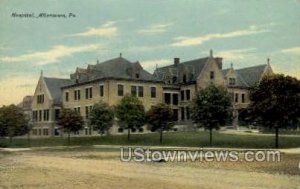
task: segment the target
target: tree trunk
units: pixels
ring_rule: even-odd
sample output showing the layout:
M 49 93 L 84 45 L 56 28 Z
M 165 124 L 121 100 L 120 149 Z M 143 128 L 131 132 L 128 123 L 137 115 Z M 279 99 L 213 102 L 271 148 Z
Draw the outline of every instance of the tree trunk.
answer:
M 162 144 L 163 140 L 163 129 L 161 129 L 160 132 L 160 144 Z
M 128 141 L 130 141 L 130 132 L 131 128 L 128 128 Z
M 70 145 L 70 130 L 68 130 L 68 145 Z
M 212 146 L 212 128 L 209 128 L 210 136 L 210 146 Z
M 27 136 L 27 140 L 30 147 L 30 131 L 29 131 Z
M 278 148 L 279 146 L 279 128 L 277 127 L 275 127 L 275 148 Z

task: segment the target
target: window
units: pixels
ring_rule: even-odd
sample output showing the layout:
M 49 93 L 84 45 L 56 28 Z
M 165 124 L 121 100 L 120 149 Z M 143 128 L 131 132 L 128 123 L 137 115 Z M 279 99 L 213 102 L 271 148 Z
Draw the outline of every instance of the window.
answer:
M 74 107 L 74 111 L 80 114 L 81 112 L 80 111 L 80 107 L 76 107 L 75 109 Z
M 139 97 L 143 97 L 144 92 L 143 88 L 144 90 L 143 86 L 139 86 L 138 89 L 138 93 Z
M 229 84 L 230 86 L 234 86 L 236 83 L 236 79 L 234 78 L 229 78 Z
M 80 90 L 74 90 L 74 100 L 80 100 Z
M 184 90 L 182 90 L 181 93 L 181 101 L 184 101 L 184 95 L 185 97 L 184 93 Z
M 37 135 L 37 129 L 33 129 L 32 132 L 33 135 Z
M 190 118 L 190 108 L 188 107 L 186 107 L 186 117 L 188 121 Z
M 94 106 L 86 106 L 85 109 L 85 117 L 88 118 L 89 118 L 89 115 L 93 107 Z
M 89 113 L 89 109 L 87 105 L 85 108 L 85 117 L 88 118 Z
M 45 135 L 45 136 L 49 135 L 49 130 L 45 128 L 43 130 L 43 135 Z
M 172 82 L 173 84 L 176 83 L 177 79 L 177 77 L 175 76 L 172 77 Z
M 49 121 L 49 109 L 45 109 L 47 110 L 44 110 L 43 115 L 43 120 L 45 121 Z
M 39 115 L 38 120 L 41 121 L 42 121 L 42 110 L 39 110 L 39 114 L 38 117 Z
M 93 87 L 89 88 L 89 93 L 91 99 L 92 97 L 92 88 Z
M 69 92 L 66 92 L 65 95 L 65 101 L 68 102 L 69 100 Z
M 245 103 L 245 94 L 242 94 L 241 98 L 242 96 L 242 103 Z
M 42 130 L 40 129 L 38 129 L 38 134 L 41 135 L 42 134 Z
M 133 96 L 137 96 L 138 94 L 139 97 L 143 97 L 144 93 L 143 86 L 131 86 L 131 95 Z
M 192 72 L 189 76 L 189 79 L 192 80 L 194 79 L 194 74 Z
M 131 95 L 133 96 L 137 96 L 137 87 L 135 86 L 131 86 Z
M 185 114 L 184 107 L 181 107 L 181 120 L 185 120 Z
M 118 84 L 118 96 L 123 96 L 124 94 L 124 86 L 120 84 Z
M 239 94 L 237 93 L 235 93 L 235 102 L 238 102 L 239 101 L 238 96 L 239 98 Z
M 212 81 L 215 77 L 214 71 L 211 71 L 210 74 L 210 78 Z
M 37 104 L 43 104 L 44 102 L 44 94 L 40 94 L 42 95 L 37 95 Z
M 32 113 L 32 117 L 33 121 L 37 121 L 38 120 L 37 116 L 38 117 L 37 111 L 33 111 Z
M 171 102 L 171 94 L 169 93 L 164 93 L 164 100 L 166 104 L 170 104 Z
M 186 100 L 190 100 L 190 90 L 186 90 Z
M 173 109 L 173 119 L 174 121 L 178 121 L 178 109 Z
M 100 96 L 104 96 L 104 85 L 100 85 L 100 90 L 99 93 L 100 91 Z
M 60 109 L 55 109 L 55 120 L 58 120 L 60 116 Z
M 92 97 L 92 87 L 87 87 L 89 88 L 85 88 L 85 98 L 87 99 L 91 99 Z
M 151 98 L 156 98 L 156 87 L 150 87 L 151 93 Z
M 87 100 L 89 96 L 88 92 L 89 94 L 89 89 L 87 87 L 85 90 L 85 97 Z
M 183 83 L 186 83 L 187 82 L 187 78 L 185 74 L 183 76 Z
M 135 74 L 136 78 L 139 78 L 140 77 L 138 73 Z
M 123 133 L 124 129 L 123 131 L 123 128 L 118 128 L 118 132 L 121 133 Z
M 173 105 L 178 105 L 178 94 L 174 94 L 172 95 L 173 97 Z

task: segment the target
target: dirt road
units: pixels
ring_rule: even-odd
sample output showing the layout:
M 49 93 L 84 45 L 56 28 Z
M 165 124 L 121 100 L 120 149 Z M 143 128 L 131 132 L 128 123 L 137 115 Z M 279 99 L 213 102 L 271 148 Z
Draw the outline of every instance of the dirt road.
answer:
M 169 163 L 149 163 L 121 162 L 118 158 L 118 152 L 96 152 L 92 151 L 68 152 L 54 152 L 34 151 L 32 152 L 12 152 L 0 155 L 0 188 L 73 188 L 94 188 L 109 189 L 114 188 L 131 189 L 135 188 L 142 189 L 154 188 L 175 189 L 200 188 L 205 189 L 220 188 L 224 189 L 259 188 L 268 188 L 272 189 L 279 188 L 300 188 L 300 179 L 299 175 L 284 175 L 256 172 L 250 171 L 221 169 L 195 166 L 186 166 Z

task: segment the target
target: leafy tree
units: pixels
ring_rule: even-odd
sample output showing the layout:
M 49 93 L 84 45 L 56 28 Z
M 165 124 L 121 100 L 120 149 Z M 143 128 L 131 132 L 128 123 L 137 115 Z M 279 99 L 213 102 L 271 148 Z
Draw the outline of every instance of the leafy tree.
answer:
M 145 121 L 145 112 L 144 107 L 142 103 L 137 97 L 127 95 L 122 98 L 122 99 L 120 103 L 116 106 L 116 115 L 119 121 L 119 124 L 121 128 L 129 130 L 128 131 L 128 140 L 130 140 L 130 130 L 133 129 L 138 129 L 144 125 Z
M 92 111 L 90 112 L 89 119 L 89 123 L 102 134 L 108 131 L 111 127 L 113 123 L 114 115 L 113 111 L 108 105 L 108 104 L 101 101 L 100 102 L 94 105 Z
M 279 129 L 282 128 L 292 127 L 296 127 L 299 122 L 300 116 L 300 81 L 295 78 L 289 76 L 279 75 L 274 75 L 263 78 L 261 81 L 250 93 L 251 105 L 250 103 L 249 109 L 251 112 L 251 119 L 265 127 L 274 128 L 275 130 L 275 147 L 278 148 L 279 144 Z
M 158 104 L 158 105 L 151 107 L 151 109 L 147 112 L 146 116 L 147 120 L 147 123 L 149 123 L 151 127 L 151 130 L 160 132 L 160 143 L 162 143 L 163 139 L 163 131 L 165 131 L 171 129 L 174 125 L 173 113 L 171 109 L 168 105 L 164 104 Z
M 68 133 L 68 145 L 70 145 L 70 133 L 73 132 L 77 132 L 81 129 L 83 128 L 83 124 L 84 124 L 83 120 L 80 114 L 77 112 L 73 110 L 69 109 L 63 109 L 60 116 L 58 120 L 58 124 Z
M 226 121 L 227 121 L 230 114 L 231 106 L 231 102 L 230 97 L 228 93 L 225 88 L 212 85 L 204 89 L 199 90 L 196 94 L 192 104 L 192 120 L 210 131 L 210 145 L 212 145 L 212 129 L 218 129 L 220 125 L 225 125 Z
M 5 137 L 9 137 L 10 143 L 12 142 L 13 137 L 18 136 L 24 135 L 29 132 L 28 127 L 28 121 L 27 116 L 23 113 L 22 109 L 14 105 L 10 105 L 8 106 L 4 106 L 0 108 L 0 136 Z

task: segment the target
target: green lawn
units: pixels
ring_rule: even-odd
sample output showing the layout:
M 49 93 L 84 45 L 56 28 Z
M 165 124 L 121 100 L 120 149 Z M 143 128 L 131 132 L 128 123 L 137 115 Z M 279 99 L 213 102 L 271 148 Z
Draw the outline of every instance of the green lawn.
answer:
M 115 135 L 100 137 L 75 137 L 71 138 L 71 145 L 89 146 L 90 145 L 150 145 L 154 145 L 159 146 L 159 133 L 150 133 L 148 134 L 133 134 L 131 137 L 131 141 L 127 141 L 127 135 Z M 225 134 L 214 132 L 213 135 L 213 147 L 243 148 L 273 148 L 274 144 L 274 136 L 244 135 Z M 209 147 L 209 133 L 204 131 L 199 132 L 172 132 L 164 134 L 164 139 L 163 146 L 175 146 L 198 147 Z M 11 145 L 8 139 L 0 139 L 0 146 L 13 147 L 28 147 L 57 146 L 62 146 L 67 145 L 67 138 L 57 137 L 51 138 L 39 138 L 31 139 L 29 144 L 28 139 L 14 139 Z M 300 137 L 280 137 L 279 143 L 281 148 L 287 148 L 300 147 Z

